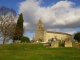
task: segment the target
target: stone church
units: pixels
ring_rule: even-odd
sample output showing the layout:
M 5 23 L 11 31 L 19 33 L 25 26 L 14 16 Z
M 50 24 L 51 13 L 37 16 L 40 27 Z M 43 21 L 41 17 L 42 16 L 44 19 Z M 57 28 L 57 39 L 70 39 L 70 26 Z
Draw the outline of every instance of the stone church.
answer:
M 62 42 L 63 41 L 67 41 L 68 40 L 72 41 L 72 35 L 65 33 L 60 32 L 48 31 L 45 29 L 43 24 L 41 20 L 39 20 L 36 31 L 35 38 L 34 36 L 35 41 L 43 40 L 41 41 L 43 42 L 47 42 L 52 39 L 56 40 L 57 38 L 57 40 Z

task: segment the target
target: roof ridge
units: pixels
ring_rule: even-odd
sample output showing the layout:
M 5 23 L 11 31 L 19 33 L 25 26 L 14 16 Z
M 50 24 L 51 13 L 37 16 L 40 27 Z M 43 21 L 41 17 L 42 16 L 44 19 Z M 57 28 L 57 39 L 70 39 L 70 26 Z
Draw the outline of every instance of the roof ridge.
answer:
M 63 34 L 70 35 L 73 36 L 71 34 L 60 32 L 55 32 L 51 31 L 45 31 L 47 32 L 52 33 L 56 33 Z

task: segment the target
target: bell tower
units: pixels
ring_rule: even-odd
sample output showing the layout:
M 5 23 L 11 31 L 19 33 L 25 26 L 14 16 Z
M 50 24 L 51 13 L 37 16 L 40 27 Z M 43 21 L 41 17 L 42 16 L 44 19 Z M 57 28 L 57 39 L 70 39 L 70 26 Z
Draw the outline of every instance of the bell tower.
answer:
M 44 30 L 45 32 L 44 26 L 41 20 L 41 18 L 38 22 L 37 26 L 35 39 L 36 41 L 41 40 L 42 40 L 43 43 L 44 40 Z

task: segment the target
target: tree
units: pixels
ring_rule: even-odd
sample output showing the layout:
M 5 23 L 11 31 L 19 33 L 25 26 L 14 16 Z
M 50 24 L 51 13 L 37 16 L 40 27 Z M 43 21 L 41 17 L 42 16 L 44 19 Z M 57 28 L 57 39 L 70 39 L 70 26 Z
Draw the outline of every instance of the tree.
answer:
M 74 39 L 78 41 L 79 43 L 80 41 L 80 32 L 79 32 L 74 35 Z
M 8 35 L 10 39 L 13 39 L 14 35 L 15 36 L 16 24 L 17 23 L 14 23 L 10 24 L 10 26 L 11 27 L 8 32 Z
M 24 42 L 29 43 L 30 41 L 30 39 L 28 37 L 24 36 L 20 38 L 22 44 L 22 42 Z
M 8 8 L 4 6 L 2 7 L 0 7 L 0 32 L 2 33 L 3 39 L 3 44 L 6 44 L 6 39 L 8 35 L 9 37 L 9 34 L 11 30 L 11 29 L 14 25 L 14 21 L 16 16 L 16 14 L 15 10 Z
M 17 21 L 15 33 L 14 37 L 13 42 L 15 42 L 15 40 L 20 40 L 20 37 L 24 36 L 23 35 L 23 20 L 24 22 L 22 12 L 19 16 L 19 17 Z

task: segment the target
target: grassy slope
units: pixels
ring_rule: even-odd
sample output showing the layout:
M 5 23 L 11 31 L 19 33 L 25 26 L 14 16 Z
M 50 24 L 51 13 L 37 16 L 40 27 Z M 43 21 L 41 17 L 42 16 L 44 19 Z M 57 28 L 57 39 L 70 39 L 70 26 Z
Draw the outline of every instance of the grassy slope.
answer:
M 41 44 L 10 44 L 8 45 L 0 46 L 0 60 L 80 60 L 80 49 L 76 48 L 47 48 L 45 47 Z

